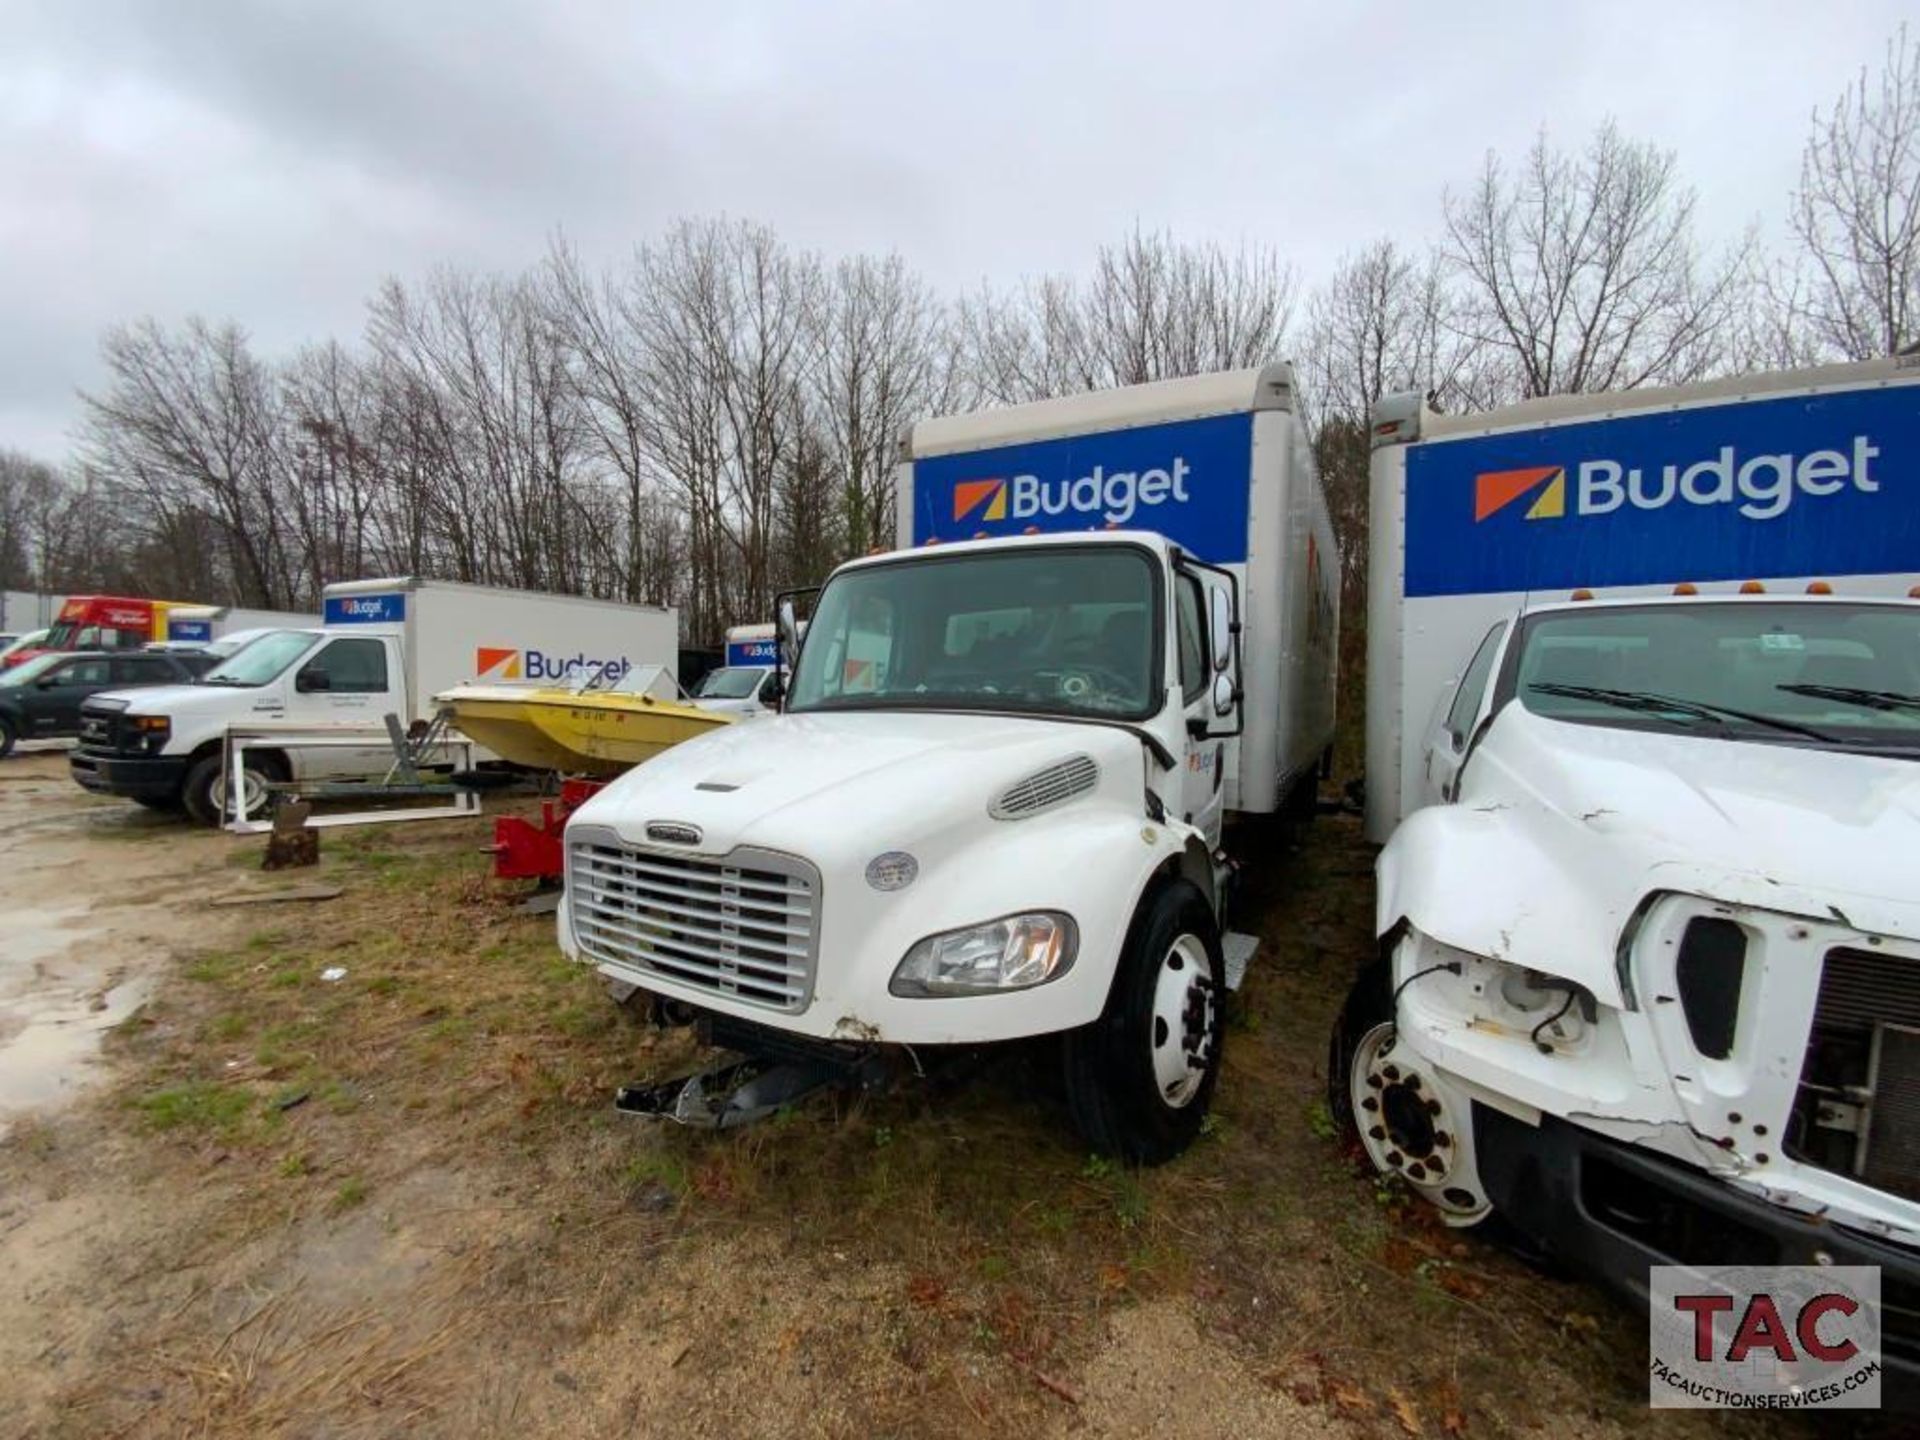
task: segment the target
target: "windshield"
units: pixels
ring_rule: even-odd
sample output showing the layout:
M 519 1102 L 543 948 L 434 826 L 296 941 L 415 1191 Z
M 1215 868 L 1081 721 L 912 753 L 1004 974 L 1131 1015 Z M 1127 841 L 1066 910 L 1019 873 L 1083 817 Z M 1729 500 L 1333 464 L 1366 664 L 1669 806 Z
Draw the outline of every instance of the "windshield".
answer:
M 1711 734 L 1778 743 L 1920 750 L 1920 607 L 1892 604 L 1741 602 L 1612 607 L 1543 613 L 1526 619 L 1505 688 L 1535 713 L 1577 723 Z
M 201 680 L 202 684 L 253 687 L 263 685 L 275 679 L 312 646 L 318 637 L 312 633 L 299 631 L 273 631 L 261 635 L 208 672 Z
M 66 653 L 50 653 L 33 657 L 5 671 L 0 673 L 0 686 L 18 686 L 28 684 L 52 667 L 70 658 Z
M 762 667 L 724 667 L 710 672 L 700 681 L 695 692 L 695 698 L 716 699 L 743 699 L 751 697 L 768 672 Z
M 879 564 L 848 571 L 827 584 L 810 624 L 794 676 L 789 711 L 888 708 L 1012 710 L 1103 718 L 1144 719 L 1159 707 L 1155 569 L 1145 551 L 1122 546 L 1048 547 L 1014 554 L 984 554 Z

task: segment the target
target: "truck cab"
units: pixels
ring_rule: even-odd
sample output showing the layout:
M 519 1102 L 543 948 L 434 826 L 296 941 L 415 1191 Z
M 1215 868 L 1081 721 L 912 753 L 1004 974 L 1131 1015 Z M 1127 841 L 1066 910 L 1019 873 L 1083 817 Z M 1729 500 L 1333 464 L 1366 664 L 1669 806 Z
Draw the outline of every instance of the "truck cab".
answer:
M 176 603 L 119 596 L 72 596 L 65 601 L 55 621 L 37 645 L 13 650 L 0 659 L 0 666 L 10 666 L 47 651 L 134 650 L 151 643 L 168 639 L 167 618 Z
M 306 728 L 347 727 L 376 729 L 386 714 L 412 714 L 399 633 L 347 633 L 315 628 L 264 631 L 194 684 L 95 696 L 81 704 L 80 745 L 69 758 L 73 779 L 90 791 L 127 797 L 155 809 L 183 809 L 200 824 L 218 824 L 229 808 L 223 759 L 226 733 L 233 725 L 284 724 Z M 247 751 L 240 810 L 250 819 L 267 804 L 267 783 L 362 774 L 391 760 L 390 751 L 370 745 L 367 749 Z
M 969 1044 L 1062 1034 L 1071 1109 L 1090 1143 L 1141 1162 L 1168 1159 L 1196 1134 L 1218 1075 L 1225 980 L 1222 942 L 1225 870 L 1219 847 L 1224 749 L 1239 726 L 1236 582 L 1153 532 L 1108 531 L 960 543 L 880 555 L 841 566 L 822 589 L 786 686 L 783 714 L 686 743 L 623 776 L 574 813 L 566 832 L 567 882 L 558 928 L 563 949 L 609 977 L 742 1033 L 830 1049 Z
M 1761 1263 L 1877 1264 L 1891 1286 L 1920 1280 L 1920 957 L 1920 910 L 1912 859 L 1920 853 L 1920 601 L 1881 596 L 1776 593 L 1756 592 L 1526 604 L 1490 625 L 1441 696 L 1425 739 L 1420 805 L 1396 830 L 1379 859 L 1380 963 L 1354 987 L 1328 1071 L 1335 1108 L 1353 1119 L 1366 1154 L 1464 1227 L 1498 1216 L 1543 1249 L 1605 1275 L 1641 1277 L 1647 1265 L 1705 1260 L 1726 1251 L 1701 1237 L 1728 1234 Z M 1895 1362 L 1913 1366 L 1912 1334 L 1889 1340 Z

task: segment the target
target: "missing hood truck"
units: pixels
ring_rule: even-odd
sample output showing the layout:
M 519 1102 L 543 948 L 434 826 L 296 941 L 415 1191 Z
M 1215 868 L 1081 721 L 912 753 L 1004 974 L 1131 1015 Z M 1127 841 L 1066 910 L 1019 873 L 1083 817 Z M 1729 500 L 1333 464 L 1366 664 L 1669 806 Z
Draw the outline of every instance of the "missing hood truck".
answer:
M 1853 1264 L 1881 1266 L 1890 1370 L 1920 1359 L 1920 600 L 1920 367 L 1893 360 L 1645 392 L 1536 401 L 1496 412 L 1443 418 L 1410 396 L 1383 401 L 1373 419 L 1366 822 L 1378 841 L 1378 962 L 1359 978 L 1332 1044 L 1331 1095 L 1379 1169 L 1400 1176 L 1458 1226 L 1501 1218 L 1541 1248 L 1645 1297 L 1650 1264 Z
M 1307 812 L 1331 734 L 1338 559 L 1285 366 L 1135 387 L 918 424 L 904 440 L 897 478 L 900 549 L 840 566 L 819 593 L 803 642 L 789 610 L 781 620 L 791 665 L 781 715 L 695 739 L 621 777 L 571 817 L 559 937 L 568 954 L 653 997 L 658 1017 L 702 1022 L 719 1044 L 787 1063 L 723 1092 L 712 1074 L 624 1097 L 629 1106 L 709 1125 L 749 1118 L 815 1080 L 863 1071 L 888 1050 L 1061 1036 L 1071 1113 L 1093 1146 L 1143 1162 L 1166 1160 L 1197 1134 L 1219 1072 L 1227 965 L 1225 813 Z

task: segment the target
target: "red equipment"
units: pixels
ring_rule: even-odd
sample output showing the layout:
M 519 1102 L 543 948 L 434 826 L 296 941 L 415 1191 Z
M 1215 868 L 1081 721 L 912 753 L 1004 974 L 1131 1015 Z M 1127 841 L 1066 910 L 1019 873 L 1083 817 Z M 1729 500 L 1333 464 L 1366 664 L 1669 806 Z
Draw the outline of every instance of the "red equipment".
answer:
M 559 884 L 564 874 L 563 834 L 566 821 L 572 812 L 601 789 L 608 781 L 583 778 L 563 779 L 559 800 L 542 800 L 540 822 L 516 816 L 498 816 L 495 820 L 493 845 L 484 848 L 494 856 L 494 876 L 499 879 L 530 879 Z

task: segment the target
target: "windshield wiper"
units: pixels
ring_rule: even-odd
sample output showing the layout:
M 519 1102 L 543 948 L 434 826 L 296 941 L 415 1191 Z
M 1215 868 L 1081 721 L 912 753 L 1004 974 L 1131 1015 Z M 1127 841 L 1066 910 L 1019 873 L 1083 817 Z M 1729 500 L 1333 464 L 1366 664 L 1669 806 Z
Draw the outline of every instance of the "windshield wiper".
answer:
M 1674 713 L 1722 722 L 1732 719 L 1798 735 L 1828 744 L 1842 744 L 1840 738 L 1812 727 L 1766 715 L 1704 701 L 1671 696 L 1655 692 L 1618 689 L 1552 682 L 1537 682 L 1529 684 L 1528 689 L 1543 693 L 1593 701 L 1643 713 Z
M 1776 685 L 1777 689 L 1794 694 L 1855 704 L 1868 708 L 1884 711 L 1911 709 L 1920 710 L 1920 696 L 1899 692 L 1817 683 L 1787 683 Z

